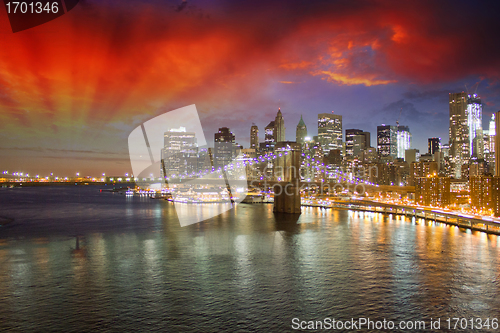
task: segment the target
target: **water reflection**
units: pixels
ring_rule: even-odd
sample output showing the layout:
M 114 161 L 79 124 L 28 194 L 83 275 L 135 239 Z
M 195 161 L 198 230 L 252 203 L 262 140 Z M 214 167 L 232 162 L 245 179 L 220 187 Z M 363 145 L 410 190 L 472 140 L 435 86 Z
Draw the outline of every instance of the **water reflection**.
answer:
M 418 320 L 439 317 L 495 317 L 499 307 L 499 237 L 398 216 L 307 207 L 300 216 L 272 213 L 272 205 L 241 205 L 201 223 L 181 228 L 172 204 L 162 200 L 149 200 L 109 196 L 109 201 L 101 205 L 102 197 L 89 195 L 82 203 L 68 202 L 74 209 L 61 208 L 60 216 L 32 221 L 33 211 L 16 218 L 21 224 L 0 236 L 0 330 L 68 330 L 91 331 L 106 329 L 148 331 L 155 329 L 179 331 L 216 331 L 221 329 L 255 331 L 289 330 L 292 317 L 311 319 L 334 316 L 340 319 L 364 316 L 397 320 Z M 78 231 L 64 228 L 70 221 L 77 221 L 73 227 Z M 32 226 L 21 236 L 22 224 Z M 42 218 L 47 214 L 42 207 L 37 207 Z M 77 218 L 71 216 L 80 211 L 88 212 Z M 53 231 L 44 234 L 38 225 Z M 94 207 L 90 214 L 85 207 Z M 74 210 L 76 204 L 83 208 Z

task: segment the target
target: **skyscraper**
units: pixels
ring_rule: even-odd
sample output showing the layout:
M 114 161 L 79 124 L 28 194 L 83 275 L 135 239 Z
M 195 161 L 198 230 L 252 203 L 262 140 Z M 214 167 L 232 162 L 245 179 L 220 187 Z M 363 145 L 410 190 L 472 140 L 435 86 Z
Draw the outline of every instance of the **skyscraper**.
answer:
M 390 156 L 394 158 L 398 156 L 397 133 L 397 126 L 387 125 L 383 124 L 383 125 L 377 127 L 377 146 L 378 152 L 380 157 L 388 157 Z
M 475 94 L 472 95 L 468 95 L 467 100 L 467 108 L 466 112 L 467 116 L 468 133 L 469 147 L 470 156 L 481 158 L 484 150 L 483 144 L 482 121 L 482 108 L 481 99 Z M 479 138 L 476 140 L 474 139 Z
M 428 153 L 432 155 L 436 152 L 441 150 L 441 138 L 433 137 L 435 138 L 429 138 L 428 141 Z
M 500 150 L 500 135 L 495 135 L 495 176 L 499 177 L 500 175 L 500 152 L 496 154 L 496 150 Z M 500 111 L 497 111 L 495 117 L 496 122 L 495 127 L 500 129 Z
M 495 167 L 496 145 L 496 127 L 495 114 L 493 113 L 491 117 L 491 119 L 489 123 L 489 156 L 488 161 L 490 168 L 494 174 Z M 496 176 L 500 176 L 497 173 Z
M 370 146 L 370 132 L 365 132 L 359 129 L 348 129 L 344 132 L 346 132 L 345 147 L 346 145 L 346 156 L 348 157 L 353 156 L 351 157 L 357 156 L 363 151 Z
M 453 176 L 456 178 L 461 178 L 461 169 L 463 164 L 469 162 L 471 145 L 469 142 L 469 131 L 467 111 L 467 95 L 462 91 L 461 93 L 449 93 L 449 111 L 450 121 L 449 134 L 450 156 L 454 167 Z
M 275 121 L 271 121 L 265 128 L 265 142 L 268 143 L 274 143 L 275 141 L 275 134 L 274 136 L 275 130 Z
M 217 168 L 222 168 L 226 165 L 231 163 L 233 156 L 234 147 L 235 141 L 235 137 L 228 127 L 221 127 L 214 137 L 214 166 Z
M 355 136 L 360 135 L 363 131 L 359 129 L 346 129 L 345 134 L 346 155 L 347 156 L 353 156 L 354 154 Z
M 193 172 L 198 167 L 191 162 L 196 162 L 198 150 L 197 142 L 194 132 L 186 132 L 186 128 L 182 127 L 176 129 L 174 128 L 164 133 L 164 146 L 161 153 L 162 161 L 162 165 L 161 174 L 166 177 Z
M 284 121 L 280 108 L 279 109 L 277 115 L 274 122 L 275 123 L 274 134 L 274 140 L 276 143 L 285 141 L 285 130 Z
M 271 121 L 265 128 L 265 135 L 264 142 L 259 143 L 259 151 L 262 155 L 263 154 L 274 151 L 275 143 L 276 145 L 275 136 L 275 121 Z
M 342 116 L 333 114 L 332 110 L 332 114 L 324 113 L 318 114 L 318 140 L 322 147 L 324 154 L 328 154 L 330 150 L 335 149 L 342 149 Z
M 250 148 L 254 149 L 258 149 L 259 147 L 259 138 L 258 134 L 259 132 L 258 128 L 256 124 L 254 124 L 251 126 L 250 137 Z
M 296 142 L 302 145 L 304 143 L 305 139 L 306 136 L 307 138 L 307 128 L 303 120 L 302 115 L 296 129 Z
M 402 126 L 398 125 L 397 128 L 397 158 L 401 158 L 404 159 L 405 157 L 405 151 L 411 147 L 411 134 L 408 126 Z

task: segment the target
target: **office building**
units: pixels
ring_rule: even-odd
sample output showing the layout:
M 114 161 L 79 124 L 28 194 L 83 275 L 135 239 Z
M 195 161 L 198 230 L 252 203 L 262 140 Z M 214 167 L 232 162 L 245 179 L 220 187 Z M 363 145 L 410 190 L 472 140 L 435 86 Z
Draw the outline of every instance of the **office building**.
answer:
M 318 139 L 322 147 L 324 154 L 328 154 L 330 150 L 335 149 L 342 149 L 342 116 L 333 114 L 332 110 L 332 114 L 324 113 L 318 114 Z
M 396 158 L 398 154 L 397 135 L 397 126 L 387 125 L 383 124 L 383 125 L 377 127 L 377 145 L 378 153 L 380 157 L 391 157 Z
M 489 153 L 487 161 L 489 166 L 490 172 L 491 173 L 497 176 L 500 176 L 500 175 L 496 174 L 495 173 L 495 167 L 496 145 L 496 124 L 495 113 L 493 113 L 490 120 L 489 125 L 489 129 L 488 133 L 489 137 Z
M 419 205 L 428 206 L 440 207 L 444 208 L 450 204 L 450 177 L 440 177 L 434 176 L 432 177 L 420 177 L 415 179 L 415 203 Z
M 197 159 L 198 149 L 196 137 L 194 132 L 187 132 L 185 127 L 177 128 L 179 129 L 174 128 L 164 133 L 164 146 L 161 152 L 162 165 L 161 166 L 161 174 L 166 177 L 178 176 L 181 174 L 191 173 L 197 169 Z
M 423 177 L 433 177 L 438 175 L 438 162 L 430 160 L 424 161 L 414 162 L 410 164 L 410 185 L 415 185 L 415 179 Z
M 491 178 L 493 179 L 492 186 L 492 204 L 493 212 L 496 217 L 500 217 L 500 177 L 496 176 Z
M 483 143 L 482 120 L 482 106 L 481 101 L 477 94 L 468 95 L 467 100 L 467 112 L 466 110 L 467 118 L 468 132 L 469 148 L 470 156 L 481 158 L 484 150 Z
M 470 156 L 469 133 L 467 111 L 467 95 L 463 92 L 460 93 L 449 93 L 449 114 L 450 118 L 449 137 L 449 144 L 451 161 L 453 165 L 453 176 L 458 179 L 461 178 L 461 171 L 463 163 L 467 163 Z
M 401 158 L 404 159 L 405 157 L 405 151 L 411 148 L 411 134 L 408 126 L 402 126 L 398 125 L 397 128 L 397 158 Z
M 285 141 L 285 132 L 284 119 L 281 112 L 280 107 L 274 122 L 274 142 L 276 142 L 276 143 Z
M 494 195 L 493 197 L 494 178 L 499 178 L 488 176 L 470 176 L 469 180 L 470 194 L 470 204 L 472 209 L 480 213 L 486 214 L 490 214 L 494 212 Z M 498 200 L 498 197 L 495 198 Z
M 433 155 L 435 152 L 440 151 L 441 147 L 441 138 L 440 138 L 434 137 L 436 138 L 429 138 L 428 141 L 428 153 Z
M 302 115 L 296 129 L 296 142 L 300 144 L 300 145 L 304 144 L 305 140 L 305 139 L 307 136 L 307 128 L 303 120 Z
M 495 135 L 495 176 L 500 176 L 500 135 Z M 497 111 L 495 115 L 495 128 L 499 128 L 500 130 L 500 111 Z M 496 153 L 496 150 L 499 150 L 499 153 Z
M 221 127 L 214 137 L 214 164 L 215 168 L 222 168 L 226 165 L 231 163 L 234 155 L 235 149 L 235 137 L 228 127 Z
M 481 129 L 477 129 L 476 131 L 476 135 L 472 141 L 472 156 L 470 156 L 474 158 L 483 159 L 484 157 L 484 137 L 483 130 Z
M 365 132 L 359 129 L 346 129 L 345 150 L 346 150 L 345 157 L 355 157 L 360 155 L 365 149 L 370 147 L 370 132 Z
M 259 147 L 259 132 L 258 128 L 256 124 L 254 124 L 251 126 L 250 137 L 250 148 L 253 149 L 258 149 Z
M 275 134 L 274 136 L 275 130 L 275 121 L 271 121 L 265 128 L 265 140 L 263 140 L 267 143 L 275 143 Z
M 259 148 L 258 150 L 260 154 L 264 154 L 275 151 L 274 150 L 274 148 L 276 144 L 275 139 L 275 121 L 271 121 L 265 128 L 265 133 L 264 142 L 259 143 Z
M 410 165 L 414 162 L 418 162 L 419 160 L 420 154 L 418 149 L 409 149 L 405 151 L 405 162 L 406 162 Z

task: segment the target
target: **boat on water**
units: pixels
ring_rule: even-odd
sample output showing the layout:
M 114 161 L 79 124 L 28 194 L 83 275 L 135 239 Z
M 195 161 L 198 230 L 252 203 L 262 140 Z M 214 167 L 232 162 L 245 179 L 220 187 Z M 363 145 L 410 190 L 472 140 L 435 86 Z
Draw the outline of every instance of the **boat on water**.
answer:
M 171 196 L 166 200 L 178 203 L 198 204 L 213 203 L 233 203 L 234 199 L 229 195 L 229 191 L 225 188 L 221 189 L 217 188 L 201 189 L 191 189 L 180 189 L 172 191 Z

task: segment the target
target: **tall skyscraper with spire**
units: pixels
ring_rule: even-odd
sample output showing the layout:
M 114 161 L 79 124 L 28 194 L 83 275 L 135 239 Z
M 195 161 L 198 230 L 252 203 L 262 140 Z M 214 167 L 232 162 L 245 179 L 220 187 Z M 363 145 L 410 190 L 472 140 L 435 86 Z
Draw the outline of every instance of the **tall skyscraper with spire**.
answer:
M 252 124 L 250 134 L 250 148 L 253 149 L 258 149 L 259 147 L 259 137 L 258 135 L 259 131 L 257 126 L 254 122 L 254 124 Z
M 307 137 L 307 128 L 303 120 L 302 115 L 296 129 L 296 142 L 302 145 L 305 141 L 305 137 Z
M 274 138 L 276 143 L 286 141 L 285 136 L 285 130 L 284 121 L 280 108 L 279 109 L 277 115 L 274 122 L 274 127 L 275 125 L 274 132 Z

